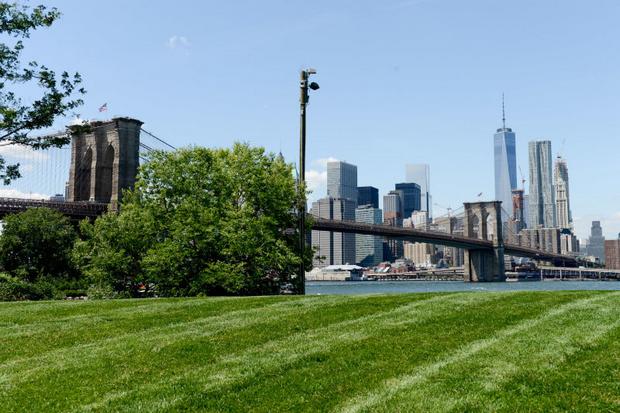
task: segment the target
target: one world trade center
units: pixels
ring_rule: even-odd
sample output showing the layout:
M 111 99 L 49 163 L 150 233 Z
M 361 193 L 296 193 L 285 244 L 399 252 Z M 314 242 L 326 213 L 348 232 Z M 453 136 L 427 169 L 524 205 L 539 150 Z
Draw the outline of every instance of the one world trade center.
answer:
M 494 173 L 495 179 L 495 199 L 503 202 L 502 206 L 508 216 L 502 213 L 502 220 L 506 221 L 513 216 L 512 190 L 517 189 L 516 164 L 516 135 L 510 128 L 506 128 L 504 106 L 502 98 L 502 116 L 503 127 L 497 130 L 494 136 L 494 161 L 495 169 Z

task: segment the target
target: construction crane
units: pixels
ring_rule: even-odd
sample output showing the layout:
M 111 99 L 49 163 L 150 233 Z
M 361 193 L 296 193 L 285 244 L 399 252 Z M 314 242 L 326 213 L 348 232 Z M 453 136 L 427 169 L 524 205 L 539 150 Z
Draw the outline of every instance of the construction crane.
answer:
M 434 206 L 438 206 L 439 207 L 447 210 L 448 219 L 449 218 L 451 218 L 451 212 L 454 210 L 449 206 L 447 206 L 447 207 L 437 203 L 433 203 Z
M 519 171 L 521 178 L 521 182 L 522 190 L 525 191 L 525 183 L 526 181 L 523 174 L 521 167 L 519 165 Z

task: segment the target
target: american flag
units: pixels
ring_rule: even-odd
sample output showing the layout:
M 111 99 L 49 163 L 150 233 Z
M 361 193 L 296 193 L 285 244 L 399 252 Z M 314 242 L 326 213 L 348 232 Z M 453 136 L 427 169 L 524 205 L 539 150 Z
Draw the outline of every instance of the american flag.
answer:
M 107 103 L 105 103 L 99 108 L 99 112 L 103 112 L 107 111 L 108 107 L 107 109 Z

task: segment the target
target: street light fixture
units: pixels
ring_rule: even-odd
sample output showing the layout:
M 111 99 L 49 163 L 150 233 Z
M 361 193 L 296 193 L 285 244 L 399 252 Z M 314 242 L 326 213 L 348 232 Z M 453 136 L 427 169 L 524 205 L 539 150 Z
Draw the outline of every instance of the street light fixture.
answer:
M 301 71 L 300 76 L 300 148 L 299 171 L 299 187 L 305 189 L 305 166 L 306 144 L 306 110 L 309 99 L 308 88 L 315 90 L 319 90 L 319 85 L 315 82 L 308 83 L 309 76 L 317 73 L 315 69 L 310 68 Z M 304 260 L 306 244 L 306 231 L 305 227 L 306 207 L 305 193 L 303 193 L 303 201 L 299 213 L 299 244 L 300 253 L 299 282 L 298 290 L 300 294 L 305 294 L 305 271 Z

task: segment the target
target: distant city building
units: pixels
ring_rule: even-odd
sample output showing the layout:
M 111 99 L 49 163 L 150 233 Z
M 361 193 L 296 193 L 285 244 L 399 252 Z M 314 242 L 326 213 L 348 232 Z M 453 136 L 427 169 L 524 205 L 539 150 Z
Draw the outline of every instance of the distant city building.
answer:
M 403 212 L 401 197 L 399 191 L 391 191 L 383 197 L 383 219 L 385 224 L 398 227 L 402 227 L 403 221 L 402 210 Z M 403 257 L 403 241 L 395 239 L 387 239 L 384 244 L 384 259 L 392 262 L 397 259 Z
M 608 269 L 620 269 L 620 233 L 618 239 L 612 240 L 605 240 L 605 267 Z
M 421 211 L 421 190 L 420 186 L 416 183 L 398 183 L 395 185 L 395 189 L 399 194 L 401 199 L 402 213 L 403 218 L 410 218 L 412 213 L 415 211 Z
M 384 195 L 383 200 L 383 213 L 384 223 L 394 226 L 402 227 L 403 214 L 402 201 L 401 197 L 399 192 L 395 191 L 391 191 L 386 195 Z
M 336 199 L 347 199 L 357 203 L 358 196 L 357 191 L 357 166 L 341 161 L 331 161 L 327 163 L 327 196 Z
M 420 210 L 428 212 L 430 217 L 432 217 L 432 196 L 430 190 L 430 166 L 427 164 L 406 164 L 406 181 L 409 183 L 415 183 L 420 186 L 421 198 Z
M 504 240 L 512 243 L 516 243 L 516 238 L 520 231 L 525 228 L 525 217 L 523 214 L 523 189 L 512 189 L 512 216 L 510 220 L 504 223 Z
M 524 193 L 523 198 L 523 224 L 524 228 L 528 227 L 530 223 L 529 202 L 529 195 Z
M 56 194 L 50 197 L 50 201 L 55 202 L 65 202 L 65 196 L 62 194 Z
M 558 156 L 556 160 L 554 171 L 554 182 L 555 190 L 556 208 L 557 226 L 562 229 L 567 229 L 572 228 L 572 217 L 570 208 L 569 193 L 569 189 L 568 170 L 566 161 L 559 156 Z
M 587 254 L 594 257 L 598 258 L 600 262 L 604 262 L 605 258 L 605 239 L 602 233 L 602 228 L 599 221 L 592 221 L 591 234 L 588 240 L 588 245 Z
M 374 187 L 370 186 L 365 186 L 363 187 L 357 187 L 357 205 L 359 206 L 368 205 L 372 205 L 373 208 L 379 208 L 378 189 Z
M 560 237 L 561 245 L 561 253 L 565 255 L 570 255 L 577 256 L 580 251 L 580 247 L 578 238 L 568 229 L 562 229 Z
M 431 222 L 428 211 L 414 211 L 411 215 L 410 221 L 413 228 L 428 231 L 430 227 Z
M 363 267 L 374 267 L 383 261 L 383 241 L 382 237 L 367 235 L 355 234 L 356 256 L 356 262 Z M 366 204 L 358 207 L 355 212 L 355 218 L 356 222 L 372 224 L 382 224 L 382 213 L 381 209 L 375 208 L 370 204 Z
M 529 192 L 529 228 L 533 229 L 539 226 L 546 228 L 552 228 L 556 227 L 556 220 L 555 197 L 553 187 L 552 164 L 551 141 L 535 141 L 529 142 L 529 171 L 530 175 Z
M 508 214 L 503 214 L 502 221 L 506 223 L 513 215 L 512 191 L 517 188 L 516 164 L 516 135 L 510 128 L 506 128 L 505 121 L 505 115 L 503 109 L 503 101 L 502 103 L 503 119 L 503 127 L 498 129 L 494 136 L 494 157 L 495 195 L 495 199 L 502 202 L 502 206 Z
M 538 227 L 540 228 L 528 229 L 524 229 L 520 231 L 516 240 L 518 245 L 530 248 L 538 249 L 546 252 L 560 254 L 561 252 L 561 231 L 557 228 L 546 228 Z
M 420 243 L 404 242 L 404 258 L 412 261 L 418 269 L 421 267 L 428 267 L 435 263 L 435 256 L 434 245 L 425 243 Z
M 356 260 L 355 234 L 349 233 L 343 233 L 312 230 L 312 246 L 317 249 L 313 262 L 315 267 L 322 267 L 330 265 L 335 265 L 354 264 Z M 355 221 L 356 202 L 348 199 L 322 198 L 312 203 L 310 213 L 315 217 L 334 220 Z

